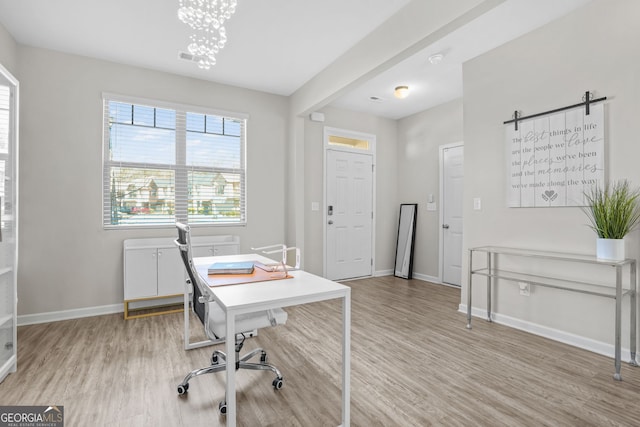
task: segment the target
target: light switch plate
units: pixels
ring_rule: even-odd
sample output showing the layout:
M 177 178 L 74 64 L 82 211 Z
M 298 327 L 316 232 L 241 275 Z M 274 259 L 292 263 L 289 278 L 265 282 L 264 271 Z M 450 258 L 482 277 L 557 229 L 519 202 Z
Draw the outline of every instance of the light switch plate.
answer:
M 473 201 L 473 209 L 476 210 L 481 210 L 482 203 L 481 202 L 481 198 L 474 198 Z
M 314 211 L 319 211 L 319 202 L 311 202 L 311 210 Z

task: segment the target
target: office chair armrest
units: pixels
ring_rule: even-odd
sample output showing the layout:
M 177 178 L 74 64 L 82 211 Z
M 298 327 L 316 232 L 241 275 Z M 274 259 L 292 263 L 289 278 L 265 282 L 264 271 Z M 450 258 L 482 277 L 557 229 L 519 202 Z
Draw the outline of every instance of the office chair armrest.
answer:
M 187 251 L 188 247 L 187 245 L 180 242 L 178 241 L 180 240 L 176 239 L 175 238 L 174 243 L 179 249 L 183 251 Z

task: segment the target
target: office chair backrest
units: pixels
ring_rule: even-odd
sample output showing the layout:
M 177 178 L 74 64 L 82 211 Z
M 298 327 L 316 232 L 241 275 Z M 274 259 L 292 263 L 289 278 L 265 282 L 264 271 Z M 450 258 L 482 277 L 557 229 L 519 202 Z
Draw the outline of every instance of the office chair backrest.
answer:
M 200 302 L 200 297 L 204 295 L 206 301 L 212 301 L 212 295 L 207 285 L 203 283 L 194 266 L 191 252 L 190 233 L 190 226 L 176 222 L 176 226 L 178 231 L 178 238 L 175 242 L 179 249 L 184 264 L 193 287 L 192 299 L 193 309 L 203 324 L 207 326 L 206 322 L 208 307 L 206 303 Z

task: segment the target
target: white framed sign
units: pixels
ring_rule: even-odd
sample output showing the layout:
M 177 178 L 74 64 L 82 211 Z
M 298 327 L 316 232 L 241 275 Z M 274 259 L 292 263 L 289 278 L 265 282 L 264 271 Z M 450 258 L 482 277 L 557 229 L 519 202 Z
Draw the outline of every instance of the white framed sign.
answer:
M 507 153 L 507 202 L 509 207 L 542 207 L 583 206 L 587 204 L 584 195 L 594 185 L 603 186 L 605 173 L 604 166 L 604 104 L 595 104 L 590 106 L 590 114 L 586 116 L 584 106 L 534 119 L 518 121 L 518 131 L 513 123 L 506 125 L 505 134 Z

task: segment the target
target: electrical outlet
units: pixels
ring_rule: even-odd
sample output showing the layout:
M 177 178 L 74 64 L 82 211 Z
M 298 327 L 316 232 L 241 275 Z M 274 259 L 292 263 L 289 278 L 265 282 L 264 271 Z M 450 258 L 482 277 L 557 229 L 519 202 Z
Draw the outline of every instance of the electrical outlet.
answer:
M 527 297 L 530 296 L 530 284 L 525 282 L 519 282 L 520 295 L 527 296 Z

